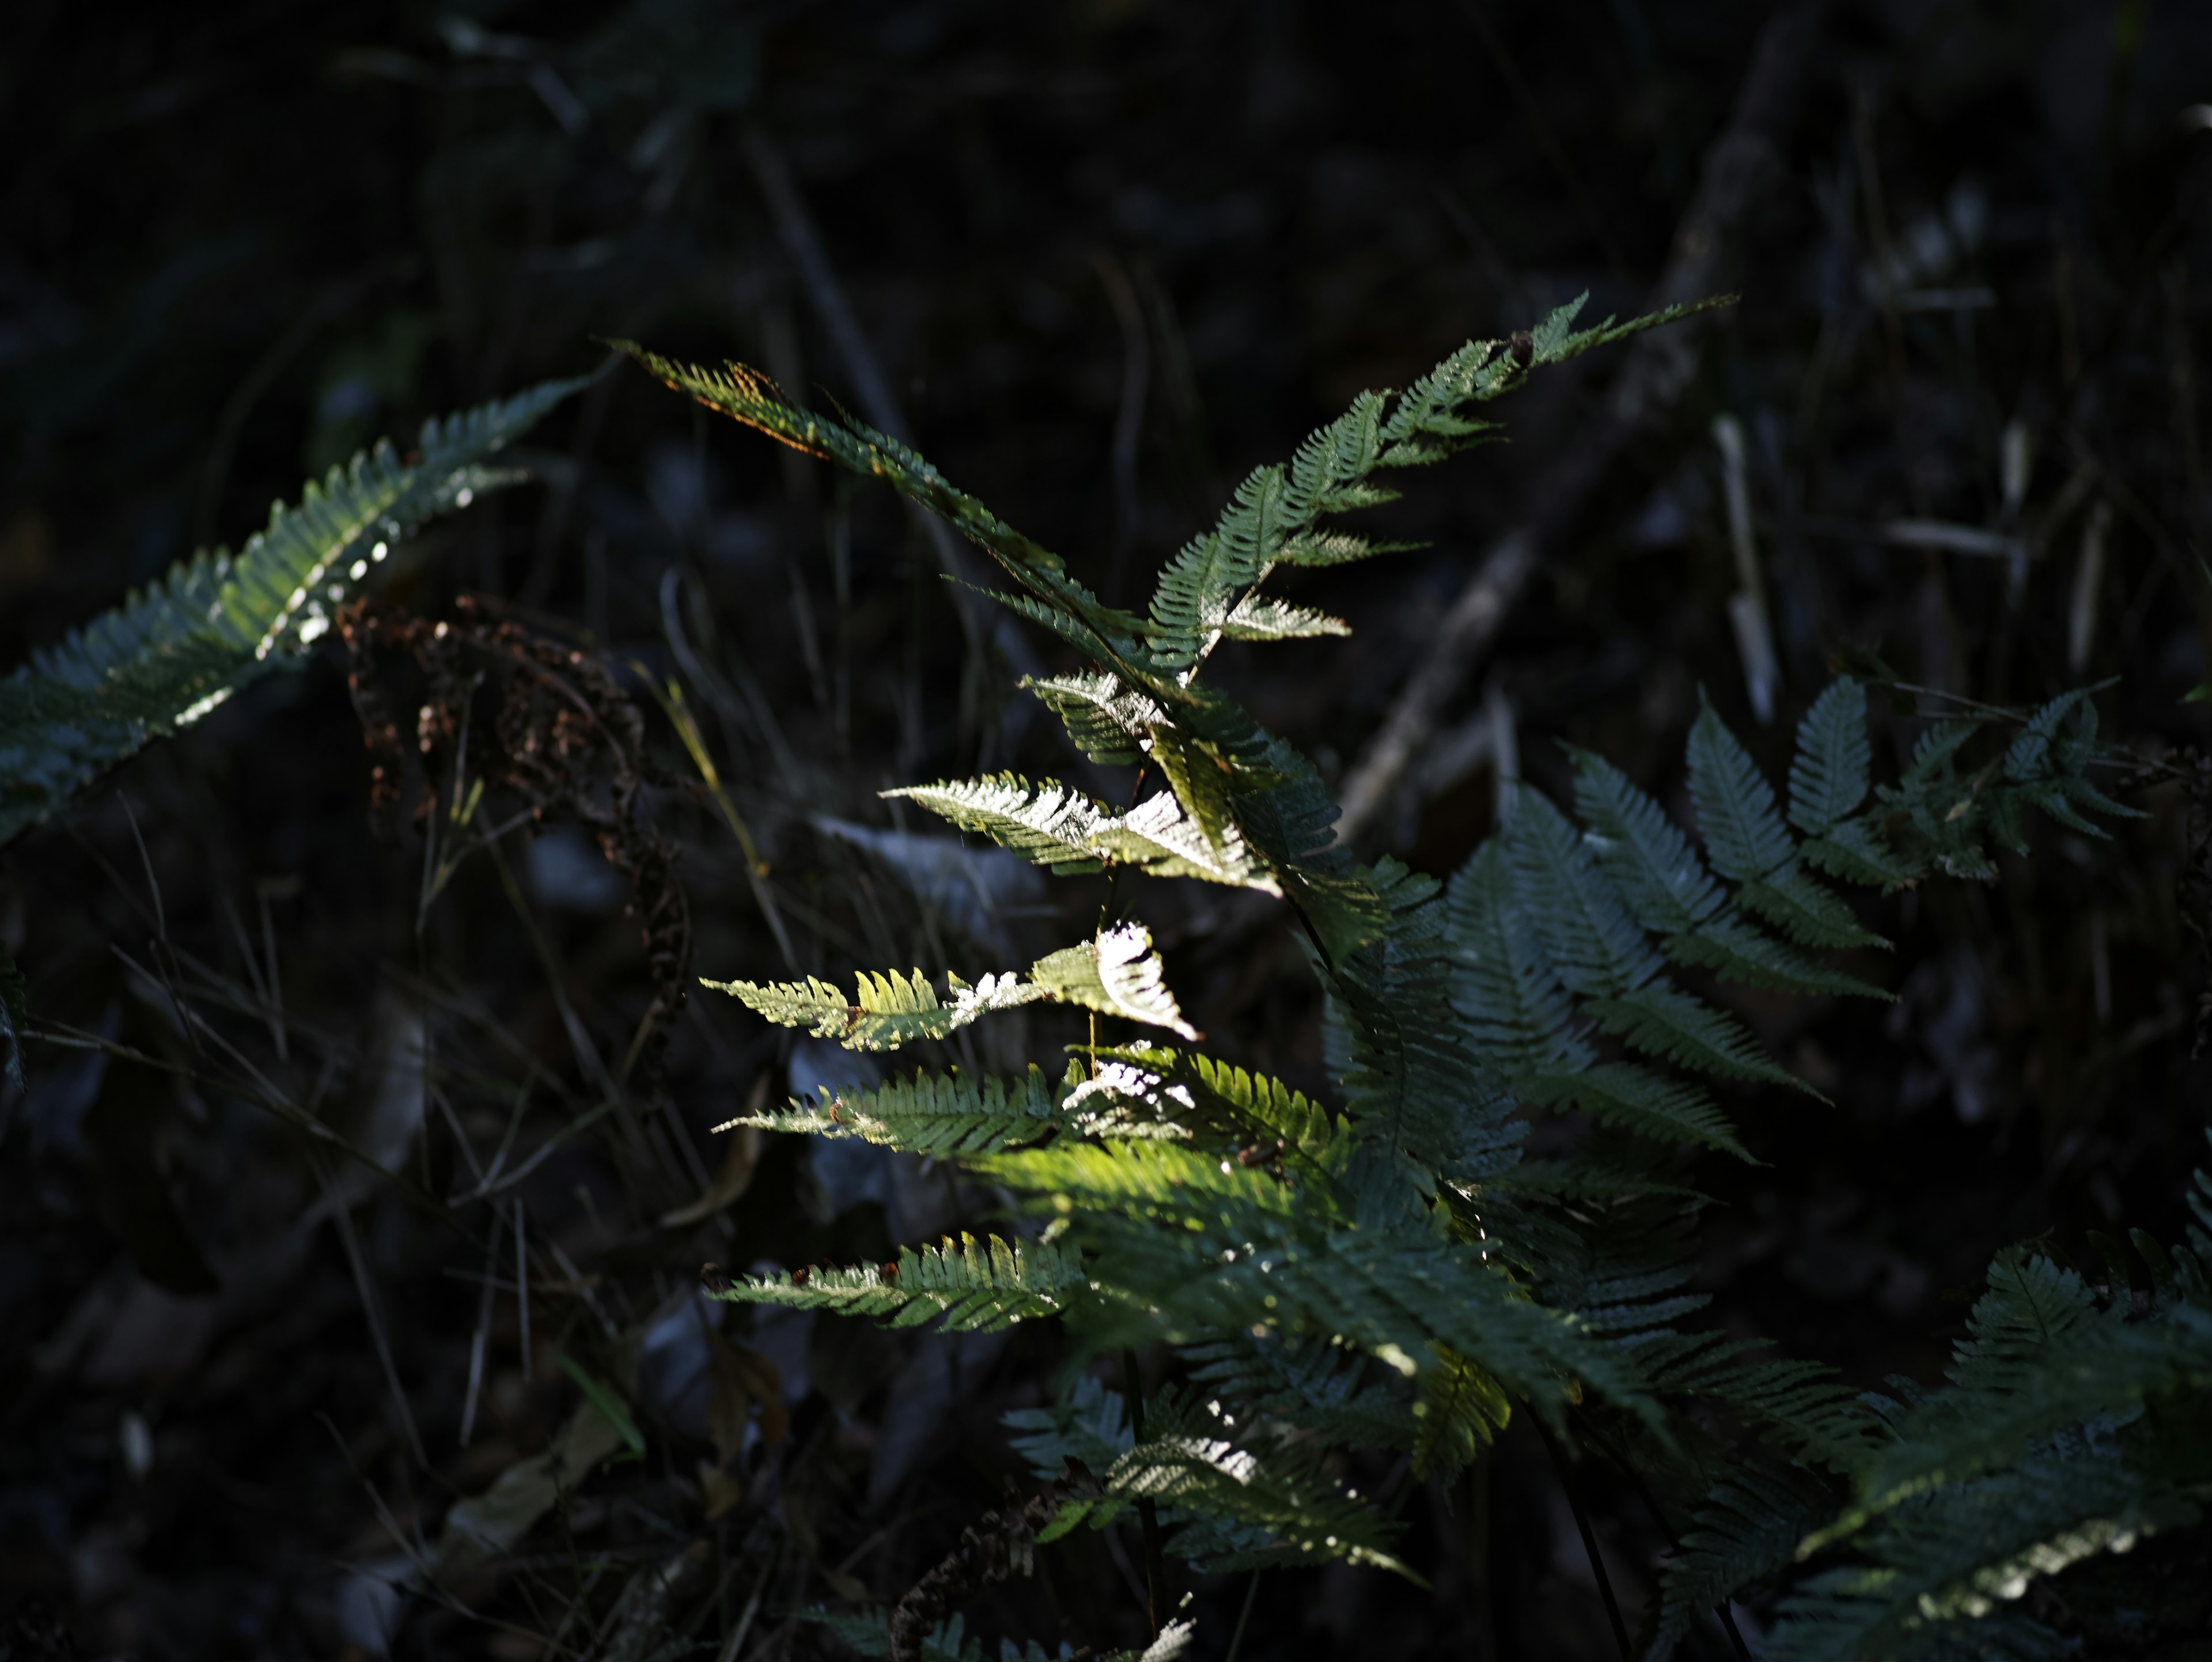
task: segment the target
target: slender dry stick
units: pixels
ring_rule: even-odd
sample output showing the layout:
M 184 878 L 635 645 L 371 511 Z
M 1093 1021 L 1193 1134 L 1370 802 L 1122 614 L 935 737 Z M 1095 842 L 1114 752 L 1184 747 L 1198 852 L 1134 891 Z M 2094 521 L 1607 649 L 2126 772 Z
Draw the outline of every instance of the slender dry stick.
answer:
M 1623 1662 L 1633 1662 L 1632 1647 L 1624 1620 L 1589 1518 L 1573 1483 L 1562 1451 L 1540 1415 L 1531 1411 L 1528 1416 L 1549 1454 L 1576 1522 L 1619 1646 Z

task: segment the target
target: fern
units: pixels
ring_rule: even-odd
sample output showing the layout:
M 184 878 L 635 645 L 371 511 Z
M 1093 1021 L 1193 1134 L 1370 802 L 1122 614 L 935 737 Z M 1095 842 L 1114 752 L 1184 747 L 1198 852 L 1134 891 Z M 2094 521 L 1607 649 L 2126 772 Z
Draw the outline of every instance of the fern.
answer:
M 1693 1607 L 1794 1557 L 1830 1495 L 1905 1455 L 1885 1399 L 1862 1399 L 1821 1367 L 1684 1324 L 1704 1304 L 1690 1287 L 1697 1196 L 1651 1167 L 1650 1144 L 1698 1144 L 1748 1159 L 1715 1085 L 1811 1093 L 1703 989 L 1707 977 L 1819 996 L 1882 995 L 1820 954 L 1883 945 L 1819 874 L 1887 889 L 1945 871 L 1980 874 L 2032 806 L 2063 820 L 2118 809 L 2086 777 L 2100 756 L 2087 701 L 2071 696 L 2025 718 L 2008 748 L 1960 774 L 1979 724 L 1926 740 L 1897 783 L 1875 786 L 1863 691 L 1839 681 L 1801 724 L 1787 806 L 1709 707 L 1690 735 L 1696 837 L 1611 764 L 1577 755 L 1573 816 L 1533 792 L 1448 886 L 1338 843 L 1335 806 L 1313 764 L 1201 675 L 1218 642 L 1339 633 L 1341 624 L 1260 591 L 1279 568 L 1356 561 L 1382 551 L 1337 519 L 1390 498 L 1385 477 L 1496 436 L 1477 409 L 1547 364 L 1660 320 L 1577 332 L 1567 307 L 1512 349 L 1471 343 L 1401 393 L 1367 393 L 1282 465 L 1254 471 L 1215 525 L 1170 560 L 1142 616 L 1106 606 L 1043 550 L 881 433 L 799 409 L 751 370 L 700 371 L 625 348 L 669 385 L 790 445 L 888 483 L 990 554 L 1012 585 L 1000 600 L 1078 650 L 1085 668 L 1025 683 L 1095 761 L 1144 766 L 1165 788 L 1122 813 L 1060 783 L 1005 775 L 894 792 L 1050 870 L 1196 878 L 1277 894 L 1297 916 L 1324 1000 L 1334 1105 L 1183 1047 L 1092 1038 L 1064 1076 L 990 1081 L 956 1072 L 832 1094 L 739 1123 L 872 1141 L 949 1159 L 1000 1189 L 1033 1238 L 731 1286 L 726 1297 L 959 1325 L 1059 1314 L 1075 1342 L 1073 1381 L 1057 1405 L 1010 1415 L 1009 1429 L 1044 1478 L 1077 1460 L 1101 1482 L 1068 1504 L 1048 1535 L 1152 1502 L 1180 1554 L 1208 1568 L 1338 1559 L 1393 1565 L 1390 1528 L 1365 1500 L 1323 1476 L 1328 1448 L 1399 1449 L 1425 1475 L 1455 1471 L 1524 1406 L 1564 1428 L 1572 1405 L 1612 1429 L 1672 1494 L 1709 1496 L 1673 1572 L 1664 1634 L 1680 1633 Z M 719 983 L 771 1020 L 868 1049 L 942 1036 L 987 1009 L 1045 999 L 1195 1041 L 1141 928 L 1128 924 L 941 1000 L 921 976 L 863 977 L 853 999 L 827 983 Z M 1185 1378 L 1153 1399 L 1138 1440 L 1123 1402 L 1080 1368 L 1089 1358 L 1146 1342 L 1175 1348 Z M 1596 1129 L 1560 1160 L 1524 1160 L 1525 1110 L 1577 1109 Z M 1691 1403 L 1735 1421 L 1770 1446 L 1735 1476 L 1724 1447 L 1676 1410 Z M 1856 1526 L 1871 1541 L 1902 1503 Z
M 2140 1233 L 2136 1241 L 2154 1286 L 2148 1310 L 2100 1294 L 2076 1271 L 2035 1251 L 2011 1248 L 1997 1256 L 1943 1386 L 1886 1411 L 1883 1436 L 1850 1464 L 1851 1493 L 1838 1507 L 1790 1476 L 1728 1479 L 1717 1488 L 1669 1572 L 1662 1641 L 1680 1637 L 1695 1608 L 1799 1565 L 1809 1565 L 1781 1602 L 1771 1653 L 1790 1659 L 2061 1653 L 2059 1636 L 2030 1618 L 2020 1603 L 2031 1586 L 2100 1554 L 2127 1551 L 2143 1537 L 2199 1524 L 2212 1488 L 2212 1442 L 2203 1431 L 2212 1406 L 2212 1293 L 2194 1245 L 2167 1251 Z M 2199 1172 L 2193 1205 L 2212 1199 L 2212 1178 Z
M 327 630 L 337 606 L 357 592 L 404 534 L 418 524 L 526 476 L 489 466 L 489 460 L 589 380 L 549 382 L 512 398 L 426 423 L 407 460 L 383 442 L 305 489 L 297 505 L 274 507 L 268 525 L 238 552 L 202 552 L 0 681 L 0 843 L 58 811 L 96 776 L 149 741 L 189 726 L 265 671 L 295 661 Z
M 955 1071 L 939 1076 L 923 1074 L 871 1088 L 819 1089 L 819 1101 L 809 1104 L 795 1099 L 788 1108 L 739 1117 L 714 1128 L 718 1131 L 748 1126 L 775 1131 L 854 1137 L 928 1157 L 993 1153 L 1042 1140 L 1062 1126 L 1080 1123 L 1062 1110 L 1067 1087 L 1056 1087 L 1034 1065 L 1019 1080 L 980 1079 Z
M 851 1000 L 836 986 L 811 977 L 804 982 L 776 983 L 703 981 L 702 985 L 734 995 L 749 1008 L 778 1025 L 803 1028 L 856 1050 L 889 1050 L 923 1039 L 941 1039 L 983 1015 L 1048 998 L 1168 1028 L 1194 1038 L 1161 981 L 1161 965 L 1141 925 L 1127 925 L 1102 933 L 1096 941 L 1054 953 L 1033 965 L 1027 981 L 1012 973 L 988 974 L 976 984 L 948 976 L 949 1001 L 941 1000 L 921 972 L 861 973 Z
M 882 1318 L 889 1326 L 903 1327 L 938 1321 L 945 1331 L 994 1330 L 1029 1318 L 1062 1313 L 1087 1285 L 1078 1256 L 1048 1243 L 1025 1243 L 990 1236 L 981 1242 L 964 1233 L 957 1240 L 917 1251 L 902 1248 L 896 1261 L 879 1266 L 802 1269 L 784 1277 L 756 1275 L 732 1284 L 722 1296 L 753 1302 Z
M 1029 1434 L 1014 1440 L 1040 1476 L 1056 1476 L 1070 1458 L 1099 1467 L 1099 1495 L 1072 1498 L 1038 1537 L 1049 1542 L 1080 1525 L 1103 1528 L 1138 1501 L 1153 1501 L 1168 1531 L 1166 1549 L 1207 1574 L 1337 1560 L 1411 1573 L 1388 1551 L 1395 1531 L 1352 1492 L 1324 1477 L 1311 1451 L 1253 1447 L 1237 1439 L 1222 1407 L 1171 1385 L 1147 1406 L 1147 1435 L 1139 1442 L 1127 1432 L 1119 1397 L 1089 1381 L 1059 1410 L 1016 1410 L 1006 1423 Z
M 1233 829 L 1211 831 L 1186 813 L 1175 794 L 1160 792 L 1123 815 L 1115 813 L 1055 782 L 1036 786 L 1014 776 L 906 788 L 883 793 L 912 801 L 1060 875 L 1122 866 L 1157 877 L 1185 877 L 1279 893 L 1273 878 L 1249 855 Z

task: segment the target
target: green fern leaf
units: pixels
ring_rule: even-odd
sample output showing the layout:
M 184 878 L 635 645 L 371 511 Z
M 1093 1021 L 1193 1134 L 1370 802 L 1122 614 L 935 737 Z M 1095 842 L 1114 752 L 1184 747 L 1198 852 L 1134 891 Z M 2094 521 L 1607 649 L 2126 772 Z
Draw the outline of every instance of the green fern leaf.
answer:
M 1575 1030 L 1571 1003 L 1534 941 L 1533 927 L 1512 903 L 1513 875 L 1502 841 L 1492 838 L 1455 874 L 1447 890 L 1453 972 L 1452 1001 L 1477 1052 L 1489 1058 L 1509 1081 L 1545 1070 L 1573 1071 L 1589 1065 L 1592 1052 Z
M 1663 983 L 1652 983 L 1613 997 L 1591 999 L 1589 1008 L 1601 1027 L 1648 1054 L 1717 1075 L 1785 1086 L 1825 1101 L 1812 1087 L 1770 1060 L 1738 1022 L 1692 996 Z
M 775 983 L 702 980 L 702 985 L 733 995 L 750 1008 L 777 1025 L 806 1028 L 813 1036 L 836 1039 L 848 1049 L 885 1051 L 920 1039 L 940 1039 L 988 1012 L 1012 1008 L 1053 994 L 1053 988 L 1009 974 L 988 975 L 974 986 L 951 977 L 951 1002 L 942 1003 L 919 970 L 905 976 L 894 970 L 884 976 L 862 971 L 852 1001 L 836 986 L 811 977 L 802 983 Z
M 1419 1423 L 1402 1391 L 1371 1380 L 1376 1372 L 1387 1372 L 1397 1385 L 1395 1371 L 1378 1369 L 1372 1359 L 1342 1346 L 1281 1339 L 1262 1328 L 1258 1334 L 1244 1330 L 1183 1349 L 1193 1385 L 1233 1408 L 1224 1421 L 1248 1438 L 1255 1424 L 1322 1437 L 1340 1446 L 1362 1449 L 1401 1449 L 1412 1446 Z
M 1888 891 L 1911 886 L 1924 874 L 1925 868 L 1892 851 L 1872 825 L 1862 819 L 1832 825 L 1825 835 L 1808 839 L 1802 849 L 1806 862 L 1839 879 Z M 1778 900 L 1778 911 L 1784 904 Z
M 1800 1472 L 1769 1460 L 1743 1465 L 1714 1488 L 1665 1566 L 1663 1610 L 1648 1653 L 1663 1657 L 1682 1641 L 1699 1615 L 1723 1605 L 1747 1586 L 1770 1579 L 1791 1567 L 1798 1544 L 1827 1513 L 1829 1497 Z
M 1419 1581 L 1389 1549 L 1398 1530 L 1358 1496 L 1328 1482 L 1309 1455 L 1279 1450 L 1259 1451 L 1235 1440 L 1217 1403 L 1209 1408 L 1170 1386 L 1147 1407 L 1147 1437 L 1118 1457 L 1102 1477 L 1109 1501 L 1089 1513 L 1094 1528 L 1113 1520 L 1121 1507 L 1141 1499 L 1154 1501 L 1170 1531 L 1166 1549 L 1206 1574 L 1335 1561 L 1392 1570 Z
M 1109 673 L 1078 673 L 1048 679 L 1025 679 L 1021 685 L 1054 710 L 1079 749 L 1091 761 L 1103 764 L 1135 764 L 1142 760 L 1146 734 L 1167 719 L 1158 704 Z
M 1690 788 L 1701 831 L 1716 868 L 1728 877 L 1740 881 L 1765 878 L 1789 861 L 1796 849 L 1784 825 L 1770 784 L 1708 702 L 1692 728 L 1688 746 Z
M 1036 989 L 1062 1001 L 1172 1031 L 1186 1039 L 1196 1039 L 1200 1035 L 1185 1022 L 1164 981 L 1164 965 L 1152 949 L 1150 933 L 1139 924 L 1131 923 L 1103 932 L 1095 941 L 1053 953 L 1033 966 L 1031 976 Z
M 1726 916 L 1709 921 L 1693 931 L 1667 938 L 1664 949 L 1679 963 L 1710 969 L 1724 979 L 1806 995 L 1838 995 L 1887 999 L 1889 995 L 1863 980 L 1833 970 L 1748 925 L 1739 916 Z M 1811 886 L 1800 874 L 1799 887 Z
M 1233 824 L 1224 824 L 1216 841 L 1188 818 L 1177 797 L 1162 792 L 1121 815 L 1056 781 L 1034 784 L 1012 773 L 976 780 L 903 788 L 881 793 L 887 797 L 905 797 L 1032 861 L 1062 874 L 1099 870 L 1109 865 L 1128 865 L 1155 877 L 1185 877 L 1280 893 L 1274 878 L 1249 854 Z
M 938 1321 L 945 1331 L 993 1331 L 1029 1319 L 1062 1314 L 1088 1284 L 1078 1255 L 1054 1243 L 976 1238 L 963 1233 L 956 1242 L 948 1238 L 941 1246 L 900 1250 L 893 1265 L 796 1270 L 790 1276 L 750 1275 L 709 1295 L 724 1300 L 881 1318 L 890 1327 L 907 1327 Z
M 1248 594 L 1219 625 L 1219 633 L 1225 638 L 1247 641 L 1265 641 L 1351 635 L 1351 626 L 1340 618 L 1268 597 Z
M 1867 730 L 1867 706 L 1863 686 L 1845 676 L 1836 680 L 1816 700 L 1799 726 L 1796 752 L 1790 770 L 1790 822 L 1808 836 L 1821 837 L 1855 812 L 1869 793 L 1871 749 Z
M 939 1076 L 918 1073 L 911 1081 L 896 1079 L 875 1087 L 848 1087 L 834 1093 L 824 1086 L 814 1104 L 794 1099 L 790 1107 L 739 1117 L 713 1128 L 720 1132 L 745 1125 L 780 1132 L 859 1138 L 906 1152 L 935 1157 L 994 1153 L 1040 1141 L 1074 1122 L 1060 1105 L 1068 1087 L 1055 1083 L 1033 1064 L 1024 1076 L 1011 1081 L 954 1071 Z
M 1531 1106 L 1574 1105 L 1601 1121 L 1661 1141 L 1688 1141 L 1702 1143 L 1755 1164 L 1735 1135 L 1732 1124 L 1705 1090 L 1691 1083 L 1670 1079 L 1632 1062 L 1602 1062 L 1576 1071 L 1522 1074 L 1511 1081 L 1515 1094 Z
M 1205 654 L 1231 616 L 1240 593 L 1258 580 L 1288 534 L 1298 527 L 1285 497 L 1285 470 L 1279 466 L 1257 468 L 1241 483 L 1216 527 L 1188 542 L 1162 571 L 1150 611 L 1148 636 L 1155 661 L 1168 670 L 1187 669 Z
M 384 442 L 305 489 L 297 505 L 273 507 L 269 524 L 238 552 L 201 553 L 0 681 L 0 843 L 56 812 L 99 774 L 154 740 L 186 728 L 265 671 L 293 662 L 329 628 L 331 618 L 413 527 L 526 476 L 486 466 L 487 460 L 586 384 L 588 379 L 546 383 L 517 396 L 424 423 L 415 459 L 404 461 Z
M 1100 832 L 1118 816 L 1073 788 L 1050 780 L 1037 785 L 1009 772 L 975 780 L 899 788 L 879 794 L 911 800 L 948 819 L 963 831 L 980 834 L 1031 861 L 1062 874 L 1099 870 L 1105 858 L 1099 848 Z
M 1832 947 L 1874 947 L 1887 948 L 1891 943 L 1865 929 L 1839 898 L 1808 875 L 1792 861 L 1761 877 L 1745 880 L 1738 891 L 1744 907 L 1779 928 L 1792 939 L 1806 946 Z M 1805 845 L 1806 858 L 1814 859 L 1815 850 L 1831 847 L 1822 839 L 1814 839 Z M 1832 829 L 1848 834 L 1856 827 L 1839 826 Z
M 1721 910 L 1725 898 L 1683 833 L 1668 820 L 1657 801 L 1634 786 L 1618 768 L 1588 752 L 1571 751 L 1576 767 L 1576 810 L 1589 829 L 1586 839 L 1601 869 L 1618 885 L 1640 924 L 1661 934 L 1673 934 L 1693 928 Z
M 1437 1479 L 1449 1484 L 1510 1422 L 1510 1401 L 1494 1378 L 1478 1363 L 1439 1348 L 1440 1366 L 1423 1374 L 1421 1396 L 1414 1409 L 1419 1427 L 1412 1452 L 1412 1471 L 1417 1480 Z

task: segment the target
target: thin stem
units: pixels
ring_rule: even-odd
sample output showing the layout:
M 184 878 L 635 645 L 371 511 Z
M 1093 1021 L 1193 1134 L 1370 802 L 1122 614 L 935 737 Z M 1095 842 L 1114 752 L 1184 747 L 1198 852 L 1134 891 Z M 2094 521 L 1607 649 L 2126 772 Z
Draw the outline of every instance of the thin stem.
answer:
M 1252 1574 L 1247 1593 L 1224 1662 L 1236 1662 L 1256 1598 L 1257 1589 L 1262 1572 L 1255 1569 Z
M 1576 1522 L 1613 1630 L 1623 1662 L 1634 1662 L 1626 1625 L 1589 1519 L 1572 1482 L 1562 1451 L 1539 1414 L 1528 1415 L 1553 1462 Z
M 1164 1565 L 1160 1533 L 1155 1502 L 1149 1497 L 1139 1500 L 1138 1507 L 1145 1548 L 1145 1574 L 1148 1620 L 1153 1639 L 1159 1635 Z M 1125 1347 L 1122 1353 L 1126 1397 L 1129 1406 L 1134 1440 L 1140 1445 L 1145 1440 L 1144 1406 L 1135 1349 Z

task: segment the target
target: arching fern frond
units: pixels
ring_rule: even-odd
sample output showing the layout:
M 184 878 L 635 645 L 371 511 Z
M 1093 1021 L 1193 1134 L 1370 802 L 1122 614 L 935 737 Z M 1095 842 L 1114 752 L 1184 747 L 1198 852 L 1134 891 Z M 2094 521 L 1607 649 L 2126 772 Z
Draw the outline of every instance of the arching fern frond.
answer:
M 415 453 L 404 460 L 384 441 L 305 489 L 296 505 L 275 505 L 268 524 L 238 551 L 201 552 L 0 681 L 0 843 L 56 812 L 94 777 L 152 740 L 190 725 L 266 670 L 293 661 L 326 630 L 337 606 L 355 594 L 409 530 L 526 476 L 489 466 L 490 459 L 589 380 L 561 380 L 423 424 Z

